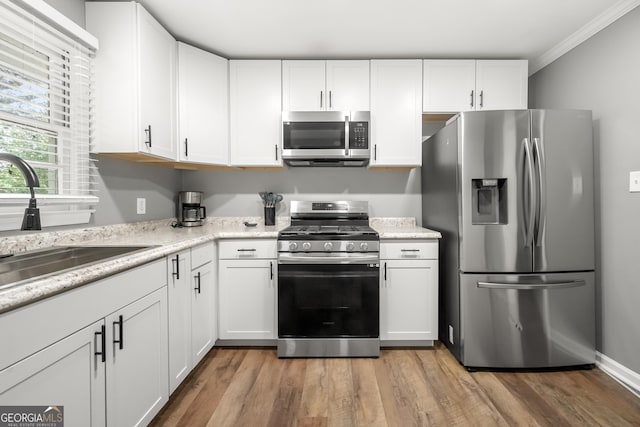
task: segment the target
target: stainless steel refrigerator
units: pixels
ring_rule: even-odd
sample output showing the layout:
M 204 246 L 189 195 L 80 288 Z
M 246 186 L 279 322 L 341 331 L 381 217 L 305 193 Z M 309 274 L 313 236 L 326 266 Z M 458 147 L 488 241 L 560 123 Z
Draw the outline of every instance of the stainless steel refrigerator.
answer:
M 595 360 L 594 221 L 594 190 L 592 120 L 590 111 L 560 110 L 512 110 L 462 113 L 452 118 L 445 127 L 423 143 L 422 184 L 423 226 L 441 231 L 443 237 L 440 247 L 440 338 L 464 366 L 483 368 L 542 368 L 594 364 Z

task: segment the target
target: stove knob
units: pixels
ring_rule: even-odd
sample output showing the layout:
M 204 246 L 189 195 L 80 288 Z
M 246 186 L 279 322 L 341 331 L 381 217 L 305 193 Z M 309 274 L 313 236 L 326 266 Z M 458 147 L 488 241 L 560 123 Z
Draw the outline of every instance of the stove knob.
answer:
M 325 251 L 331 251 L 333 246 L 334 245 L 330 242 L 326 242 L 325 244 L 324 242 L 324 247 Z
M 352 242 L 348 242 L 350 243 L 347 243 L 346 247 L 347 251 L 353 251 L 355 248 L 355 244 Z
M 290 243 L 289 244 L 289 250 L 294 251 L 297 249 L 298 245 L 296 242 L 292 242 Z
M 362 242 L 360 245 L 360 250 L 363 251 L 367 251 L 368 249 L 368 244 L 366 242 Z
M 310 250 L 311 248 L 311 244 L 308 242 L 304 242 L 302 245 L 302 249 L 306 251 Z

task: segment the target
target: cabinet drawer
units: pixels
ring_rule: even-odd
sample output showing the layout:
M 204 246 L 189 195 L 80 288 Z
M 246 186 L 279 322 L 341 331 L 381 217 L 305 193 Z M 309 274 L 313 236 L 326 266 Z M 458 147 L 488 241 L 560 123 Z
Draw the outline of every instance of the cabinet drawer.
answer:
M 191 269 L 193 270 L 203 265 L 212 261 L 214 253 L 213 246 L 213 242 L 204 244 L 191 248 Z
M 277 258 L 277 247 L 275 239 L 256 240 L 242 239 L 236 240 L 222 240 L 219 244 L 219 259 L 236 259 L 269 258 Z
M 391 240 L 389 241 L 383 241 L 380 246 L 380 259 L 438 259 L 438 240 Z

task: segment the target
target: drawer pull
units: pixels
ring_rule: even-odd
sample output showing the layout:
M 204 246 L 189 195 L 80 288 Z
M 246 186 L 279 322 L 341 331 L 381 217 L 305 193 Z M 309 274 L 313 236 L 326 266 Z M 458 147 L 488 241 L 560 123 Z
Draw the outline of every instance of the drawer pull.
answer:
M 237 249 L 237 252 L 256 252 L 256 249 Z
M 420 249 L 401 249 L 401 252 L 420 252 Z

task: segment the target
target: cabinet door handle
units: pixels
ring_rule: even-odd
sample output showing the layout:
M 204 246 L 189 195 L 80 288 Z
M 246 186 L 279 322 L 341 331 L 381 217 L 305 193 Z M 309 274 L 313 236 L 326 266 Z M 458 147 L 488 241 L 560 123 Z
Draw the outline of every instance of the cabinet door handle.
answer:
M 275 160 L 278 161 L 278 144 L 275 144 Z
M 185 152 L 184 150 L 185 157 L 188 157 L 188 138 L 185 138 Z
M 470 99 L 470 107 L 473 107 L 474 105 L 474 90 L 471 90 Z
M 274 278 L 273 263 L 274 262 L 270 262 L 270 279 L 272 282 Z
M 175 280 L 180 280 L 179 267 L 179 254 L 176 254 L 176 255 L 175 259 L 172 259 L 172 262 L 176 263 L 174 265 L 175 267 L 173 273 L 172 271 L 172 275 L 177 279 Z
M 95 356 L 101 356 L 101 360 L 103 363 L 106 362 L 106 342 L 105 325 L 101 325 L 101 331 L 99 332 L 94 332 L 94 347 L 96 350 L 94 353 Z M 97 343 L 96 343 L 95 339 L 96 339 L 99 334 L 101 337 L 101 351 L 97 351 Z
M 483 90 L 481 90 L 480 95 L 480 102 L 479 104 L 480 108 L 483 108 Z
M 323 106 L 323 91 L 320 91 L 320 108 L 324 107 Z
M 114 322 L 113 321 L 113 326 L 118 325 L 119 333 L 119 338 L 117 341 L 115 338 L 115 332 L 114 335 L 113 344 L 119 344 L 119 349 L 122 350 L 123 348 L 123 340 L 124 342 L 123 335 L 123 316 L 119 314 L 119 320 Z
M 377 160 L 377 144 L 374 144 L 374 161 Z
M 195 277 L 194 275 L 194 278 L 197 282 L 197 286 L 193 289 L 197 290 L 198 294 L 202 293 L 201 292 L 201 274 L 199 271 Z
M 332 92 L 330 89 L 329 94 L 329 108 L 332 108 Z
M 145 143 L 150 149 L 152 146 L 152 142 L 151 125 L 150 125 L 143 131 L 145 131 L 146 137 Z
M 387 264 L 385 261 L 384 266 L 384 280 L 386 284 L 387 278 Z

